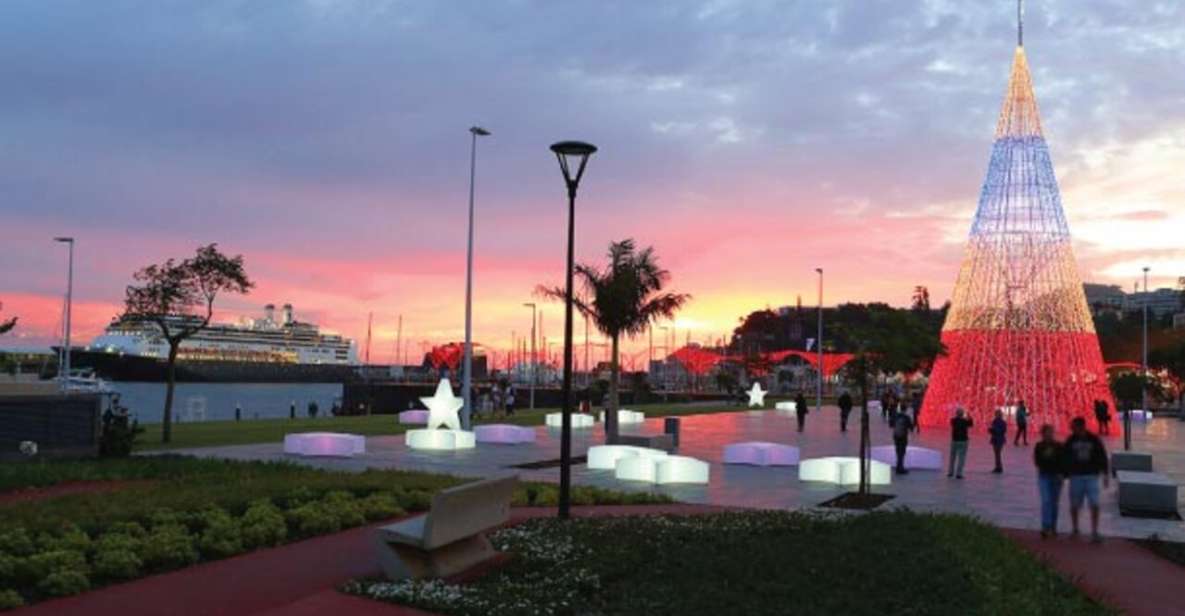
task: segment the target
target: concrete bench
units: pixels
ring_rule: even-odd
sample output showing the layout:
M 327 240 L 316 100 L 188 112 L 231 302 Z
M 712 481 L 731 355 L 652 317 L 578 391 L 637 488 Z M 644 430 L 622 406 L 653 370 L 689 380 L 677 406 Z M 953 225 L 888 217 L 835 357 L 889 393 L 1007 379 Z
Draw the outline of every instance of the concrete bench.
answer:
M 725 446 L 723 460 L 724 464 L 742 464 L 760 466 L 790 466 L 798 464 L 800 456 L 799 449 L 794 446 L 769 442 L 754 441 L 748 442 L 735 443 Z
M 941 452 L 933 449 L 911 446 L 907 446 L 904 462 L 906 469 L 943 470 L 943 456 Z M 871 459 L 891 465 L 896 466 L 896 453 L 895 446 L 875 446 L 871 448 Z
M 842 485 L 853 485 L 859 483 L 860 467 L 858 457 L 825 457 L 804 460 L 799 463 L 799 479 L 803 481 L 811 481 L 832 483 Z M 869 467 L 868 480 L 871 485 L 887 485 L 891 483 L 891 469 L 890 465 L 874 460 L 869 460 Z
M 668 434 L 660 434 L 658 435 L 618 435 L 616 440 L 617 444 L 653 449 L 657 449 L 672 453 L 675 449 L 674 435 Z
M 1118 497 L 1120 510 L 1139 512 L 1171 514 L 1177 512 L 1178 498 L 1178 487 L 1171 478 L 1161 473 L 1130 471 L 1118 471 Z
M 619 409 L 617 413 L 618 423 L 620 425 L 631 424 L 639 424 L 645 422 L 645 415 L 643 412 L 639 412 L 626 409 Z M 601 411 L 598 416 L 598 420 L 604 423 L 605 417 L 605 412 Z
M 310 432 L 285 435 L 283 443 L 284 453 L 305 456 L 324 456 L 347 457 L 365 453 L 365 437 L 360 435 L 324 432 Z
M 1111 467 L 1113 474 L 1122 471 L 1153 472 L 1153 460 L 1151 454 L 1134 452 L 1118 452 L 1112 452 Z
M 476 441 L 482 443 L 513 444 L 534 443 L 536 438 L 534 428 L 507 424 L 487 424 L 474 427 Z
M 592 428 L 595 424 L 595 418 L 592 414 L 576 413 L 571 413 L 571 428 Z M 549 413 L 545 415 L 545 425 L 551 428 L 562 428 L 562 413 L 556 412 L 554 413 Z
M 586 467 L 593 470 L 615 470 L 619 460 L 629 457 L 664 457 L 668 455 L 666 451 L 657 449 L 625 445 L 598 445 L 588 448 Z
M 410 410 L 398 413 L 398 423 L 404 425 L 426 425 L 429 415 L 429 411 L 420 409 L 418 410 Z
M 386 576 L 393 581 L 411 578 L 439 578 L 457 574 L 495 556 L 496 552 L 483 533 L 509 522 L 511 501 L 518 477 L 510 476 L 466 484 L 441 491 L 433 498 L 430 512 L 375 529 L 380 564 Z

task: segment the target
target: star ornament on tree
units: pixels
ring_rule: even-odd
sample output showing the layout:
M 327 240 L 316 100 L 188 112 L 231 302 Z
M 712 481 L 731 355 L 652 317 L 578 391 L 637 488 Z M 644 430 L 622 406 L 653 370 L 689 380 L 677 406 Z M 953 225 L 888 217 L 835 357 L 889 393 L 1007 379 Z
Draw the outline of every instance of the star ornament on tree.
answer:
M 464 406 L 463 399 L 454 395 L 451 386 L 449 379 L 445 378 L 440 381 L 434 395 L 430 397 L 420 397 L 421 401 L 429 411 L 426 428 L 430 430 L 443 426 L 451 430 L 462 430 L 458 413 Z
M 764 397 L 768 392 L 761 389 L 760 383 L 754 382 L 752 389 L 748 392 L 749 400 L 749 407 L 760 407 L 764 406 Z

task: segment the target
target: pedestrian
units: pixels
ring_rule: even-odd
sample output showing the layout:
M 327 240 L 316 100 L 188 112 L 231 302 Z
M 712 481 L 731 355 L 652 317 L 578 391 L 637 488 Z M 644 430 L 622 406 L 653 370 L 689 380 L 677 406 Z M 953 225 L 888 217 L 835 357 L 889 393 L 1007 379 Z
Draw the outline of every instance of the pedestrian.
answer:
M 1028 444 L 1027 431 L 1028 411 L 1023 400 L 1019 400 L 1016 406 L 1015 416 L 1016 428 L 1016 432 L 1014 440 L 1014 445 L 1019 446 L 1022 439 L 1026 447 Z
M 296 413 L 296 405 L 295 401 L 292 401 L 290 405 L 290 419 L 295 419 Z
M 241 403 L 236 403 L 234 414 L 236 422 L 241 421 Z
M 804 431 L 806 416 L 809 412 L 806 400 L 801 390 L 797 394 L 795 400 L 795 410 L 797 425 L 797 431 L 801 433 Z
M 1064 444 L 1066 472 L 1069 476 L 1069 485 L 1072 528 L 1072 535 L 1076 537 L 1079 533 L 1079 512 L 1084 500 L 1090 504 L 1092 543 L 1102 543 L 1102 538 L 1098 531 L 1100 490 L 1099 479 L 1101 474 L 1103 488 L 1109 487 L 1108 458 L 1106 450 L 1101 440 L 1095 435 L 1087 431 L 1085 418 L 1075 417 L 1071 422 L 1071 434 Z
M 920 394 L 916 393 L 912 396 L 913 426 L 914 431 L 920 434 L 920 416 L 922 405 L 922 398 Z
M 1034 462 L 1038 472 L 1038 485 L 1041 507 L 1041 537 L 1046 538 L 1057 535 L 1058 508 L 1065 470 L 1065 455 L 1063 445 L 1055 439 L 1054 430 L 1052 424 L 1043 424 L 1040 430 L 1041 440 L 1034 446 Z
M 1001 456 L 1001 451 L 1007 440 L 1007 423 L 1004 418 L 1002 409 L 997 409 L 993 420 L 989 426 L 990 442 L 994 452 L 995 466 L 992 472 L 998 474 L 1003 472 Z
M 966 416 L 965 410 L 959 406 L 956 411 L 956 416 L 951 419 L 951 439 L 949 468 L 947 477 L 955 477 L 962 480 L 968 446 L 968 431 L 973 425 L 973 420 Z
M 318 404 L 314 401 L 310 401 L 307 406 L 307 413 L 308 417 L 312 418 L 316 418 L 319 412 L 319 408 Z
M 506 407 L 506 416 L 508 417 L 514 414 L 515 410 L 515 396 L 514 392 L 513 387 L 508 387 L 507 392 L 505 397 Z
M 1109 426 L 1110 418 L 1109 406 L 1105 400 L 1097 399 L 1094 404 L 1094 411 L 1098 428 L 1100 434 L 1106 435 L 1110 434 Z
M 847 391 L 842 392 L 837 401 L 840 412 L 840 420 L 841 432 L 845 432 L 849 417 L 853 407 L 853 401 L 850 395 Z
M 886 390 L 882 395 L 880 400 L 882 419 L 887 423 L 889 422 L 892 399 L 888 390 Z
M 895 417 L 892 426 L 892 431 L 896 457 L 896 474 L 909 474 L 905 466 L 905 458 L 907 451 L 909 434 L 912 429 L 912 420 L 907 412 L 899 412 Z

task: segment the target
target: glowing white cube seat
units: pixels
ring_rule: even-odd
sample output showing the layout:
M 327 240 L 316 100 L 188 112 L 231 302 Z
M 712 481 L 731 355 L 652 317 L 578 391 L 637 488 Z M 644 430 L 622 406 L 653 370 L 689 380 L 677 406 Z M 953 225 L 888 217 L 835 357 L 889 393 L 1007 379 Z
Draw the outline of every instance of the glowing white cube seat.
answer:
M 645 413 L 625 409 L 618 409 L 617 416 L 619 425 L 632 424 L 639 424 L 645 422 Z M 605 412 L 601 411 L 598 415 L 598 420 L 604 423 L 605 417 Z
M 667 484 L 708 484 L 710 474 L 710 466 L 707 462 L 684 456 L 667 456 L 652 459 L 655 467 L 655 483 L 662 485 Z
M 357 454 L 365 454 L 365 437 L 360 435 L 323 432 L 310 432 L 284 435 L 283 447 L 284 453 L 305 456 L 327 456 L 350 457 Z
M 881 412 L 883 409 L 881 402 L 877 400 L 870 400 L 868 403 L 868 411 L 871 413 L 877 412 Z
M 624 445 L 597 445 L 589 448 L 587 452 L 587 468 L 594 470 L 614 470 L 619 460 L 628 457 L 658 458 L 668 456 L 667 452 L 662 450 L 643 447 Z
M 906 469 L 943 470 L 943 457 L 941 452 L 927 448 L 911 446 L 907 446 L 904 462 Z M 895 446 L 875 446 L 871 448 L 871 455 L 872 459 L 892 466 L 896 466 L 896 453 Z
M 744 464 L 760 466 L 788 466 L 798 464 L 800 456 L 799 449 L 794 446 L 769 442 L 754 441 L 730 444 L 725 447 L 723 463 L 728 464 Z
M 651 483 L 655 483 L 656 473 L 656 458 L 637 456 L 627 456 L 618 460 L 615 467 L 615 477 L 620 480 L 642 481 Z
M 474 427 L 474 432 L 477 442 L 486 443 L 517 444 L 534 442 L 536 436 L 533 428 L 508 424 L 488 424 Z
M 1153 415 L 1151 411 L 1139 409 L 1130 410 L 1132 422 L 1146 422 L 1153 419 Z M 1122 419 L 1122 414 L 1120 414 L 1120 418 Z
M 793 413 L 797 410 L 797 406 L 795 401 L 783 401 L 775 404 L 775 410 L 783 412 Z
M 842 485 L 851 485 L 859 483 L 860 467 L 858 457 L 825 457 L 802 460 L 799 465 L 799 479 L 803 481 L 812 481 L 832 483 Z M 887 485 L 891 483 L 891 469 L 890 465 L 874 460 L 869 460 L 869 473 L 868 480 L 871 485 Z
M 426 425 L 429 415 L 429 411 L 421 409 L 404 411 L 398 414 L 398 423 L 405 425 Z
M 410 449 L 425 450 L 453 450 L 474 448 L 476 444 L 476 436 L 474 432 L 460 430 L 438 429 L 416 429 L 405 432 L 405 443 Z
M 572 428 L 592 428 L 595 424 L 595 418 L 592 414 L 576 413 L 572 413 L 571 418 L 571 424 Z M 562 413 L 557 412 L 553 413 L 549 413 L 545 415 L 545 423 L 548 427 L 557 428 L 562 428 Z

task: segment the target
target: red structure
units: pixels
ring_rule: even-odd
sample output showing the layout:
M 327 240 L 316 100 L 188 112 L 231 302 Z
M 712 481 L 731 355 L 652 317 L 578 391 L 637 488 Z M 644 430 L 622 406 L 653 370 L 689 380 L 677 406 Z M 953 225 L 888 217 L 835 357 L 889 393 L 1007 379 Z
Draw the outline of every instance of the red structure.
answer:
M 1074 416 L 1093 417 L 1094 400 L 1103 399 L 1114 409 L 1102 356 L 1073 255 L 1069 233 L 1047 145 L 1043 135 L 1024 48 L 1018 40 L 1008 88 L 998 122 L 991 158 L 942 336 L 948 354 L 936 360 L 921 415 L 922 425 L 945 426 L 957 407 L 963 407 L 982 426 L 997 410 L 1023 400 L 1035 425 L 1050 423 L 1064 431 Z
M 743 358 L 736 356 L 730 356 L 721 354 L 701 348 L 686 346 L 675 351 L 669 356 L 681 364 L 689 373 L 702 376 L 707 373 L 720 362 L 727 361 L 743 362 Z M 793 350 L 781 350 L 761 354 L 762 358 L 772 363 L 778 363 L 790 356 L 797 356 L 818 369 L 818 354 L 810 352 Z M 823 353 L 823 377 L 830 377 L 855 356 L 851 354 L 843 353 Z

